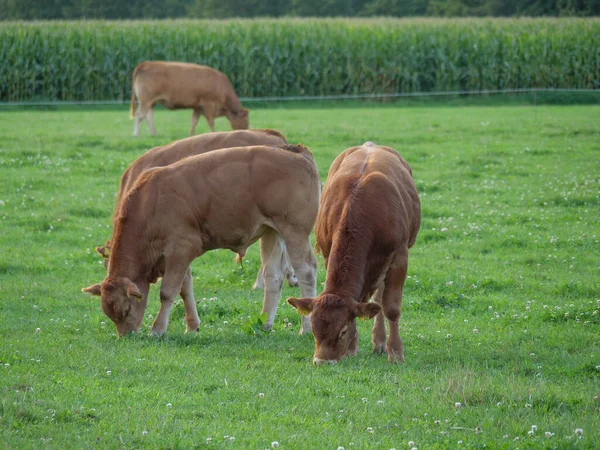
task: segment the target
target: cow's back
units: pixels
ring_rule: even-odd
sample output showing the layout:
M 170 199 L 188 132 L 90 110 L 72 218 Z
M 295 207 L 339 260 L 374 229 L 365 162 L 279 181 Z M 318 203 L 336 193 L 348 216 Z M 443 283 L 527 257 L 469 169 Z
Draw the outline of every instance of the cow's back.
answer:
M 285 136 L 274 130 L 264 129 L 266 130 L 239 130 L 228 132 L 221 132 L 207 133 L 175 141 L 169 144 L 153 148 L 136 159 L 125 172 L 122 177 L 117 202 L 117 204 L 143 171 L 153 167 L 162 167 L 176 162 L 184 158 L 224 148 L 260 145 L 281 145 L 287 143 Z
M 144 182 L 144 189 L 153 192 L 156 210 L 174 211 L 178 226 L 186 227 L 190 233 L 197 226 L 203 236 L 205 249 L 226 248 L 236 251 L 245 248 L 257 239 L 268 225 L 278 231 L 283 227 L 290 225 L 301 228 L 310 233 L 315 221 L 319 206 L 320 180 L 313 156 L 305 147 L 290 145 L 271 146 L 236 147 L 189 157 L 161 169 L 153 169 Z
M 351 148 L 339 155 L 331 166 L 322 196 L 321 209 L 315 230 L 318 247 L 326 254 L 331 246 L 334 232 L 338 227 L 344 227 L 349 230 L 359 230 L 366 240 L 380 241 L 382 246 L 393 247 L 404 242 L 409 247 L 413 245 L 420 225 L 420 203 L 409 165 L 396 151 L 388 147 L 380 147 L 365 144 L 365 146 Z
M 210 102 L 224 105 L 229 95 L 234 94 L 233 88 L 228 78 L 222 73 L 207 66 L 188 63 L 155 61 L 147 61 L 138 65 L 134 72 L 134 88 L 139 97 L 144 98 L 151 102 L 159 102 L 169 109 L 188 108 L 193 107 L 201 102 Z

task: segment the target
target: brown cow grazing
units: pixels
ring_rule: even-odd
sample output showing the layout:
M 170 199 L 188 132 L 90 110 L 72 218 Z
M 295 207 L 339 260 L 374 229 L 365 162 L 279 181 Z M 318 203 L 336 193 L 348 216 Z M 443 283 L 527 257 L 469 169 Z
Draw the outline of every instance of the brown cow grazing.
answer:
M 166 145 L 153 148 L 135 160 L 126 170 L 122 176 L 116 201 L 113 219 L 117 216 L 121 201 L 142 172 L 153 167 L 162 167 L 178 161 L 186 157 L 225 148 L 258 145 L 280 145 L 288 143 L 284 135 L 274 130 L 237 130 L 239 131 L 208 133 L 179 140 Z M 287 253 L 284 249 L 283 269 L 286 274 L 289 286 L 298 286 L 297 280 L 287 258 Z M 110 239 L 104 246 L 96 247 L 96 251 L 104 258 L 104 264 L 107 269 L 111 247 Z M 260 268 L 254 288 L 264 288 L 263 273 L 263 267 Z
M 316 298 L 289 298 L 288 303 L 304 314 L 310 314 L 316 348 L 313 360 L 315 364 L 326 362 L 336 362 L 347 355 L 355 355 L 358 350 L 358 334 L 355 321 L 356 317 L 375 318 L 372 334 L 373 352 L 388 352 L 388 362 L 403 362 L 403 345 L 399 333 L 402 293 L 408 266 L 408 250 L 415 242 L 420 225 L 420 202 L 409 165 L 395 150 L 368 142 L 362 146 L 348 149 L 338 156 L 331 166 L 325 185 L 315 231 L 317 247 L 322 253 L 327 271 L 324 291 Z M 386 344 L 385 316 L 387 320 L 390 334 Z M 375 291 L 374 303 L 367 303 Z
M 186 158 L 168 166 L 146 170 L 138 179 L 121 203 L 119 213 L 114 222 L 113 248 L 110 256 L 109 273 L 102 283 L 85 288 L 85 292 L 102 296 L 102 310 L 116 325 L 119 336 L 140 329 L 147 302 L 149 286 L 162 276 L 160 309 L 150 332 L 156 336 L 165 332 L 175 296 L 179 293 L 184 301 L 186 328 L 190 332 L 199 328 L 199 319 L 192 292 L 191 261 L 210 250 L 224 248 L 243 254 L 252 243 L 262 238 L 261 255 L 265 265 L 264 274 L 265 284 L 263 312 L 267 314 L 266 326 L 272 326 L 281 291 L 284 275 L 280 269 L 284 243 L 296 273 L 303 296 L 316 296 L 316 261 L 309 239 L 318 212 L 320 192 L 320 179 L 312 154 L 304 146 L 285 145 L 276 147 L 262 146 L 230 148 Z M 301 333 L 310 331 L 309 321 L 303 317 Z
M 140 122 L 146 118 L 151 134 L 156 134 L 152 119 L 154 104 L 159 103 L 168 109 L 193 109 L 190 131 L 190 135 L 193 135 L 198 119 L 204 114 L 208 123 L 210 130 L 214 132 L 214 118 L 224 116 L 228 118 L 233 129 L 249 129 L 249 111 L 243 107 L 230 81 L 226 75 L 210 67 L 187 63 L 156 61 L 147 61 L 139 64 L 134 70 L 132 77 L 132 89 L 130 109 L 130 117 L 136 119 L 133 135 L 138 136 Z M 138 113 L 134 115 L 135 96 L 139 103 Z

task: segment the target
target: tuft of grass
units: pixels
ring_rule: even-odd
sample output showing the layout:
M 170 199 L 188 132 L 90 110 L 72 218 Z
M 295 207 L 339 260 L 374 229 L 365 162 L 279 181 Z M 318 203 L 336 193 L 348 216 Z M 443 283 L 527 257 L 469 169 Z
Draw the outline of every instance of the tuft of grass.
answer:
M 370 354 L 370 321 L 358 321 L 360 354 L 333 366 L 315 367 L 310 363 L 315 344 L 311 336 L 297 336 L 301 318 L 282 300 L 272 332 L 260 333 L 262 292 L 250 290 L 260 265 L 258 248 L 250 248 L 242 267 L 234 265 L 232 253 L 219 249 L 193 262 L 194 289 L 201 322 L 199 333 L 185 334 L 183 305 L 174 306 L 167 335 L 157 339 L 146 335 L 159 306 L 157 286 L 152 287 L 142 333 L 116 340 L 114 324 L 102 313 L 98 300 L 81 293 L 79 288 L 100 281 L 106 273 L 94 248 L 108 238 L 114 199 L 122 171 L 146 149 L 186 135 L 189 112 L 156 111 L 157 136 L 134 139 L 126 108 L 115 108 L 0 111 L 0 443 L 6 448 L 167 448 L 270 448 L 273 441 L 283 448 L 404 448 L 412 441 L 417 448 L 594 448 L 600 440 L 600 351 L 598 337 L 600 302 L 599 158 L 600 112 L 597 106 L 439 105 L 328 107 L 313 104 L 298 108 L 258 109 L 253 113 L 252 126 L 281 130 L 291 142 L 302 142 L 313 151 L 323 181 L 332 161 L 342 150 L 369 140 L 398 149 L 411 165 L 423 205 L 423 226 L 410 258 L 401 324 L 406 364 L 390 366 L 385 357 Z M 299 290 L 285 286 L 282 298 L 299 295 Z M 318 281 L 320 287 L 325 275 L 320 259 Z M 219 119 L 217 130 L 229 129 L 225 119 Z

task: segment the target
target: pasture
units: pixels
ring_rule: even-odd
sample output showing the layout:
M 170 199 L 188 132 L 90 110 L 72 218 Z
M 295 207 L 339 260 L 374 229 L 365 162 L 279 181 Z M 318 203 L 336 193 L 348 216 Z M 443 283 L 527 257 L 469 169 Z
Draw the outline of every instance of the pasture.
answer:
M 261 291 L 250 291 L 259 266 L 258 246 L 251 247 L 242 267 L 235 265 L 231 251 L 213 251 L 193 263 L 194 286 L 201 322 L 199 334 L 184 334 L 182 303 L 174 308 L 166 336 L 156 339 L 144 333 L 116 340 L 114 324 L 101 312 L 99 301 L 80 292 L 80 288 L 102 280 L 105 273 L 94 247 L 109 238 L 114 197 L 122 171 L 146 149 L 186 136 L 191 112 L 155 112 L 156 137 L 150 137 L 144 123 L 139 138 L 132 138 L 133 124 L 125 107 L 106 109 L 0 110 L 0 445 L 6 448 L 250 448 L 314 449 L 416 448 L 596 448 L 600 440 L 600 110 L 599 106 L 405 106 L 366 104 L 359 107 L 252 109 L 251 127 L 278 129 L 293 143 L 301 142 L 313 150 L 323 181 L 333 158 L 344 149 L 370 140 L 398 149 L 411 165 L 421 197 L 423 215 L 420 235 L 410 255 L 401 326 L 406 363 L 397 367 L 370 352 L 370 321 L 359 321 L 360 354 L 333 366 L 312 366 L 313 337 L 297 335 L 300 318 L 284 300 L 300 291 L 286 286 L 272 333 L 260 332 Z M 144 325 L 148 329 L 158 309 L 158 289 L 152 288 Z M 217 119 L 217 131 L 230 129 L 225 119 Z M 326 276 L 320 258 L 318 290 Z M 197 132 L 209 130 L 202 119 Z

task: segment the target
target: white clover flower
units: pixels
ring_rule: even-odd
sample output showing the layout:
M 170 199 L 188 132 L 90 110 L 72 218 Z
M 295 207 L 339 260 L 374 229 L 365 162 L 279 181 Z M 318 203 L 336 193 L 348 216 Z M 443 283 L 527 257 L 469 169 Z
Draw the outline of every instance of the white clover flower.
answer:
M 462 404 L 459 402 L 455 402 L 454 406 L 455 406 L 456 409 L 461 408 Z
M 260 394 L 259 392 L 259 398 L 264 398 L 265 394 L 261 392 Z
M 167 408 L 171 408 L 172 406 L 172 404 L 171 403 L 167 403 L 166 406 Z
M 545 436 L 546 438 L 550 438 L 554 436 L 554 433 L 547 431 L 546 433 L 545 431 Z
M 534 431 L 533 430 L 529 430 L 531 431 L 528 431 L 528 436 L 532 437 L 534 435 Z
M 374 431 L 375 430 L 371 427 L 367 427 L 366 431 L 370 433 L 373 433 Z
M 473 331 L 474 334 L 478 334 L 479 332 L 480 331 L 476 328 L 474 328 Z
M 277 448 L 279 447 L 279 443 L 277 441 L 273 441 L 271 444 L 272 449 L 273 448 Z
M 37 333 L 35 334 L 39 334 L 41 331 L 41 330 L 38 326 L 38 328 L 36 328 L 35 332 Z
M 110 370 L 107 370 L 106 373 L 106 375 L 110 376 L 112 373 Z
M 413 442 L 412 440 L 408 442 L 408 446 L 411 447 L 413 447 L 415 445 L 414 440 Z
M 583 435 L 583 429 L 579 428 L 578 428 L 576 429 L 575 430 L 575 435 L 579 436 L 580 437 L 584 436 Z
M 147 430 L 143 430 L 142 433 L 143 437 L 144 436 L 148 435 L 148 431 Z
M 537 427 L 538 428 L 536 425 L 532 425 L 531 428 L 531 429 L 533 432 L 537 431 Z

